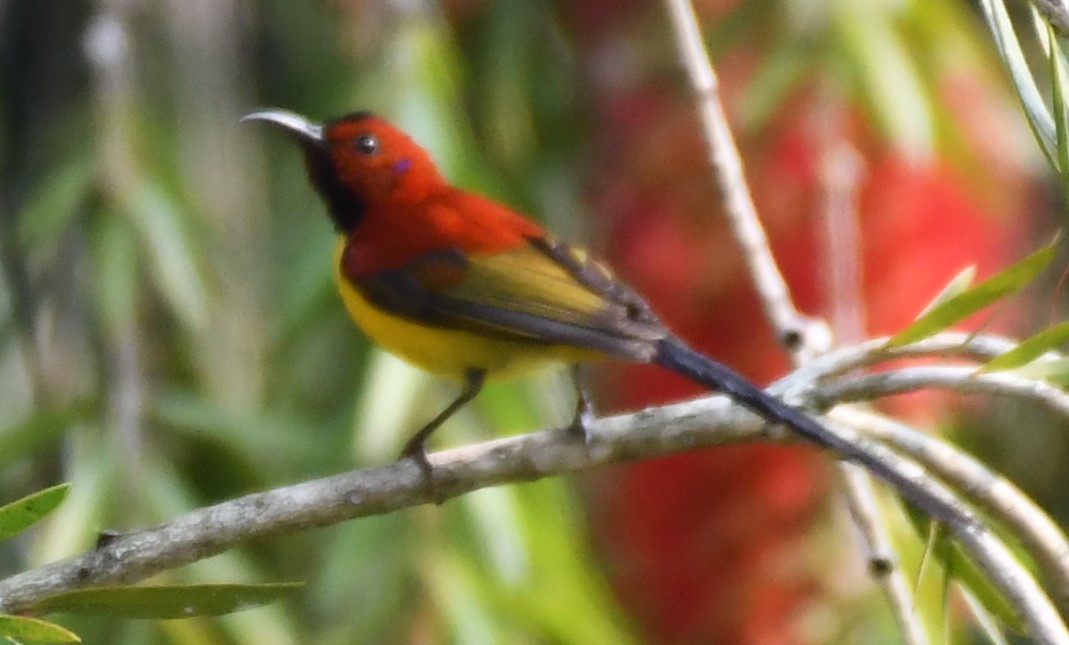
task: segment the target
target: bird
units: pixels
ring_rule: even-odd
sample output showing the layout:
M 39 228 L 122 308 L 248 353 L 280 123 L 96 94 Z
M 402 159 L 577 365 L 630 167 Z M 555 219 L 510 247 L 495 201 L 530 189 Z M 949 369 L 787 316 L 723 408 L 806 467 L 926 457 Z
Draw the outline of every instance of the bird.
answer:
M 463 384 L 459 396 L 409 438 L 398 459 L 412 458 L 429 480 L 434 475 L 425 442 L 444 421 L 477 396 L 487 380 L 513 377 L 550 364 L 574 364 L 606 359 L 656 364 L 727 396 L 769 422 L 784 425 L 814 443 L 851 453 L 847 445 L 808 413 L 773 396 L 726 365 L 695 350 L 670 331 L 641 296 L 583 248 L 561 241 L 539 224 L 510 207 L 449 183 L 428 152 L 399 128 L 369 111 L 356 111 L 320 124 L 285 109 L 266 109 L 247 114 L 241 121 L 266 123 L 287 133 L 300 147 L 311 184 L 325 204 L 337 237 L 333 259 L 333 280 L 351 319 L 371 340 L 402 359 L 426 371 Z M 574 426 L 585 435 L 589 406 L 581 388 Z

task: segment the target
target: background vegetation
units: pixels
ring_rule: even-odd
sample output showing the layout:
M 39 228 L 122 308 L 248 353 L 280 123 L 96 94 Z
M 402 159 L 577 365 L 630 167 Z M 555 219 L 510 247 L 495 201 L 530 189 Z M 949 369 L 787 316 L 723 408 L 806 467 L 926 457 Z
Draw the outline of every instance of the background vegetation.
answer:
M 346 318 L 328 280 L 333 233 L 289 143 L 237 120 L 259 106 L 281 106 L 321 119 L 368 107 L 410 130 L 458 184 L 492 194 L 607 255 L 684 336 L 764 380 L 785 370 L 719 215 L 697 125 L 661 5 L 641 2 L 368 1 L 9 0 L 0 3 L 0 489 L 7 500 L 61 481 L 73 482 L 72 495 L 42 528 L 0 550 L 0 562 L 10 573 L 89 548 L 101 529 L 145 527 L 226 497 L 392 459 L 409 432 L 448 400 L 452 390 L 372 349 Z M 888 642 L 895 629 L 860 565 L 821 456 L 803 449 L 748 445 L 616 469 L 574 481 L 557 480 L 485 490 L 449 503 L 264 541 L 162 576 L 162 582 L 307 580 L 290 601 L 220 619 L 153 622 L 57 617 L 91 643 L 575 642 L 818 641 Z M 779 258 L 806 311 L 828 317 L 844 342 L 901 328 L 958 270 L 976 262 L 987 273 L 1020 253 L 1049 201 L 1032 143 L 981 21 L 961 2 L 749 2 L 697 2 L 743 145 L 748 171 Z M 1007 406 L 957 426 L 961 442 L 993 459 L 1064 519 L 1069 502 L 1062 484 L 1066 442 L 1033 411 Z M 569 389 L 552 376 L 493 387 L 437 440 L 448 445 L 563 421 L 571 409 Z M 610 369 L 598 372 L 602 407 L 620 408 L 679 398 L 693 390 L 657 371 Z M 895 409 L 919 421 L 949 427 L 946 400 L 912 398 Z M 1018 299 L 995 325 L 1030 329 L 1030 307 Z M 843 190 L 857 213 L 835 220 L 827 204 Z M 1005 428 L 1023 427 L 1028 440 L 1006 441 Z

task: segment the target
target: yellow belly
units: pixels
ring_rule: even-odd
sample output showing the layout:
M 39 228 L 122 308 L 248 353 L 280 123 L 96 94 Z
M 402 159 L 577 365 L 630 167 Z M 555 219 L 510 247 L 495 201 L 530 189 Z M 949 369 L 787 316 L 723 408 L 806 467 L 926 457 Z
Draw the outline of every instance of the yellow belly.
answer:
M 587 360 L 597 356 L 594 352 L 584 349 L 490 338 L 462 330 L 434 327 L 413 322 L 378 309 L 365 299 L 340 273 L 341 255 L 344 248 L 344 238 L 339 238 L 334 259 L 334 277 L 342 299 L 351 317 L 367 336 L 384 348 L 406 361 L 431 373 L 461 381 L 469 369 L 484 370 L 488 377 L 495 379 L 512 377 L 550 365 Z

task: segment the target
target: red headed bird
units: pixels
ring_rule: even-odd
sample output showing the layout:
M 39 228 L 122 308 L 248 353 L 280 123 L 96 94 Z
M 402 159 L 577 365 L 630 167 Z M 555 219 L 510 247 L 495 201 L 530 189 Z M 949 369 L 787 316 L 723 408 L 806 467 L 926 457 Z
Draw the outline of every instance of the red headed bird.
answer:
M 282 109 L 252 113 L 242 120 L 265 121 L 286 131 L 301 144 L 310 180 L 326 204 L 338 236 L 333 271 L 338 290 L 353 320 L 372 340 L 412 364 L 464 384 L 462 394 L 409 440 L 401 456 L 413 458 L 430 480 L 432 469 L 425 452 L 425 440 L 449 416 L 476 396 L 487 378 L 513 375 L 541 365 L 609 359 L 658 364 L 728 396 L 769 421 L 785 424 L 808 439 L 865 462 L 870 461 L 805 413 L 774 398 L 726 366 L 689 348 L 663 325 L 640 296 L 582 250 L 556 240 L 540 226 L 504 205 L 451 185 L 442 176 L 426 151 L 389 122 L 366 112 L 357 112 L 321 125 Z M 578 413 L 575 426 L 582 429 L 584 414 Z

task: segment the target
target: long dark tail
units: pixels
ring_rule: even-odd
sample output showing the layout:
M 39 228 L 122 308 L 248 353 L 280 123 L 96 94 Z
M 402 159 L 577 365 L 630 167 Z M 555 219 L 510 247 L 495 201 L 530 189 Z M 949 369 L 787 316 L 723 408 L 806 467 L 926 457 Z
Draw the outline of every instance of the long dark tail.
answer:
M 678 338 L 669 337 L 659 342 L 658 352 L 653 362 L 714 390 L 722 392 L 743 406 L 769 421 L 786 425 L 807 439 L 826 447 L 834 449 L 850 457 L 856 457 L 856 449 L 802 411 L 787 404 L 770 395 L 727 366 L 692 349 Z

